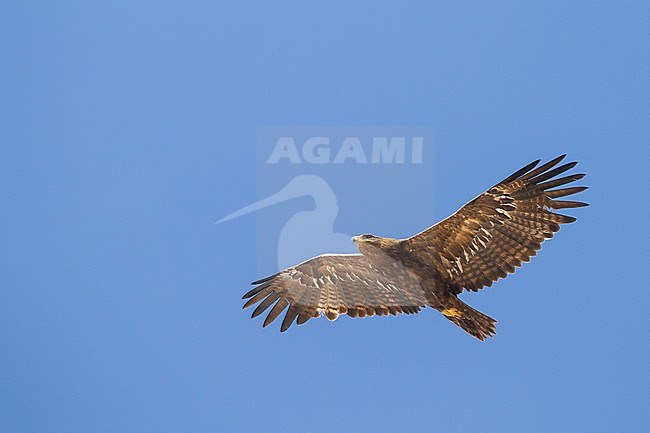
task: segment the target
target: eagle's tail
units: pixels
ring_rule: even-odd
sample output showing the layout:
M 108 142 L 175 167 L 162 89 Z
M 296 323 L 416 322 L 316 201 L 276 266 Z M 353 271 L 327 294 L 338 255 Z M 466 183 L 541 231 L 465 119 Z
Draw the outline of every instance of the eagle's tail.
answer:
M 449 300 L 446 306 L 440 309 L 440 310 L 445 317 L 460 327 L 468 333 L 482 341 L 488 337 L 492 337 L 496 334 L 495 326 L 496 320 L 474 309 L 453 295 Z

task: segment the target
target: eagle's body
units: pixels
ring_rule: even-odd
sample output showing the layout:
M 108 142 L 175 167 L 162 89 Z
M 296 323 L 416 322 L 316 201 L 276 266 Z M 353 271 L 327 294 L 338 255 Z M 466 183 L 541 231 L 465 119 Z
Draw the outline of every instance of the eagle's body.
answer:
M 361 254 L 324 254 L 253 283 L 259 285 L 243 296 L 249 299 L 243 308 L 261 302 L 252 314 L 254 318 L 274 304 L 264 323 L 265 327 L 288 307 L 280 330 L 285 331 L 297 317 L 298 325 L 324 314 L 332 321 L 342 314 L 357 317 L 406 313 L 417 313 L 426 306 L 434 308 L 473 336 L 481 340 L 494 335 L 496 321 L 466 305 L 457 297 L 463 290 L 476 291 L 506 276 L 534 256 L 544 240 L 552 237 L 562 223 L 574 222 L 575 218 L 555 213 L 549 209 L 581 207 L 587 203 L 554 199 L 583 191 L 586 187 L 553 188 L 581 179 L 585 174 L 576 174 L 553 180 L 549 180 L 573 167 L 577 163 L 569 163 L 553 169 L 565 155 L 535 169 L 539 160 L 526 166 L 468 203 L 447 219 L 407 239 L 384 238 L 372 235 L 356 236 L 353 240 Z

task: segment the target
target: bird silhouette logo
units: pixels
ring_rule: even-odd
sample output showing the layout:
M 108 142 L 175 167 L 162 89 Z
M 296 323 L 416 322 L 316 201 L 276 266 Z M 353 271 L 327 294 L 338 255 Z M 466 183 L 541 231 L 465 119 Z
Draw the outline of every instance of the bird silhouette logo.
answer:
M 321 176 L 311 175 L 298 175 L 290 180 L 286 186 L 279 191 L 250 205 L 244 207 L 224 217 L 216 222 L 219 224 L 265 208 L 297 198 L 307 196 L 312 198 L 314 203 L 314 209 L 300 211 L 289 217 L 280 232 L 277 250 L 277 259 L 278 269 L 284 269 L 296 263 L 304 261 L 325 251 L 344 253 L 353 253 L 357 251 L 348 235 L 334 231 L 334 224 L 339 212 L 336 195 L 328 183 Z

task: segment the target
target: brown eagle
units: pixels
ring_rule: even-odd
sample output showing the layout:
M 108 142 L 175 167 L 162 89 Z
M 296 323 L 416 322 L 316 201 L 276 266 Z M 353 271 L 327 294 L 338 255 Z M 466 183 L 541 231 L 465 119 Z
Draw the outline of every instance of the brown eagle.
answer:
M 479 340 L 494 336 L 496 320 L 470 307 L 457 297 L 463 290 L 477 291 L 510 274 L 536 254 L 544 240 L 552 237 L 560 228 L 560 224 L 574 222 L 576 218 L 552 212 L 556 209 L 583 207 L 588 203 L 556 199 L 584 191 L 588 187 L 580 186 L 552 189 L 582 179 L 586 174 L 574 174 L 559 178 L 555 177 L 573 168 L 578 162 L 572 162 L 556 167 L 567 155 L 562 155 L 538 167 L 540 160 L 530 163 L 469 202 L 448 218 L 407 239 L 384 238 L 369 234 L 352 237 L 361 254 L 324 254 L 252 283 L 255 287 L 243 296 L 246 308 L 259 302 L 251 317 L 256 317 L 272 306 L 263 326 L 269 325 L 286 309 L 281 331 L 286 331 L 296 319 L 298 325 L 324 314 L 330 321 L 342 314 L 358 317 L 413 314 L 428 306 L 440 311 L 445 317 Z

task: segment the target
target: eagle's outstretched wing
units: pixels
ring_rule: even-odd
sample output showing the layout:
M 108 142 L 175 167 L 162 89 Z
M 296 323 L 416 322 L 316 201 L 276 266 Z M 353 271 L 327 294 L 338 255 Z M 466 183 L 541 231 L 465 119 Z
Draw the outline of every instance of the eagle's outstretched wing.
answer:
M 573 162 L 554 168 L 567 155 L 563 155 L 537 168 L 538 160 L 522 168 L 468 203 L 451 216 L 420 233 L 403 241 L 404 246 L 422 262 L 434 264 L 437 272 L 458 294 L 464 289 L 476 291 L 506 276 L 534 256 L 544 240 L 552 237 L 560 228 L 560 224 L 574 222 L 575 218 L 555 213 L 549 209 L 574 208 L 588 205 L 582 202 L 559 200 L 555 199 L 580 192 L 588 188 L 582 186 L 557 189 L 551 189 L 581 179 L 585 174 L 575 174 L 556 179 L 552 178 L 573 168 L 577 163 Z
M 297 323 L 301 324 L 312 318 L 319 317 L 323 312 L 330 320 L 334 320 L 341 314 L 346 314 L 352 317 L 361 317 L 404 313 L 408 314 L 417 313 L 426 305 L 425 296 L 416 278 L 400 264 L 387 258 L 383 263 L 371 262 L 361 254 L 349 254 L 345 255 L 321 255 L 267 278 L 254 282 L 257 286 L 243 296 L 244 299 L 249 298 L 244 308 L 260 303 L 253 312 L 252 317 L 256 317 L 273 305 L 262 326 L 266 326 L 272 322 L 287 308 L 287 312 L 281 326 L 283 333 L 297 317 Z

